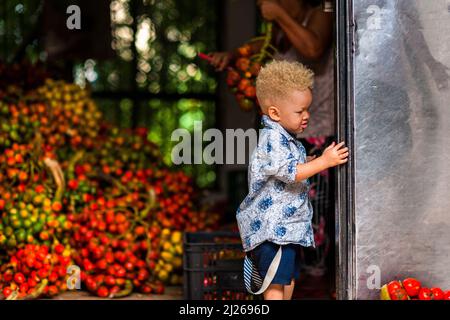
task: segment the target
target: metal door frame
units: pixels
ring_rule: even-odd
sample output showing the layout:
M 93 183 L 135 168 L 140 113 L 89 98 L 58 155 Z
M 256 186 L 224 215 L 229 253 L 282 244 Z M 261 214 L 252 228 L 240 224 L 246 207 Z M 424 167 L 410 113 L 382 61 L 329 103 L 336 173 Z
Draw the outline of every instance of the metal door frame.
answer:
M 350 150 L 350 154 L 348 164 L 340 167 L 336 170 L 335 195 L 336 202 L 335 211 L 336 281 L 337 299 L 341 300 L 352 299 L 356 297 L 355 246 L 355 192 L 354 133 L 354 96 L 353 73 L 354 33 L 356 28 L 353 16 L 353 0 L 337 0 L 335 6 L 335 21 L 336 65 L 335 73 L 337 141 L 345 141 Z

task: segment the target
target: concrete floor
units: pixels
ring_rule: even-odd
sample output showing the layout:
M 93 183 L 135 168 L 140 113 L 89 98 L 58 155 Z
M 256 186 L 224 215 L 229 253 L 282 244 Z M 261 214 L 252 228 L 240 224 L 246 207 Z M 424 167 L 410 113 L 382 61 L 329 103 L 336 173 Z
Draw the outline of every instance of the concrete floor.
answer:
M 297 282 L 293 296 L 293 300 L 301 300 L 305 299 L 312 300 L 318 299 L 323 300 L 335 299 L 330 291 L 330 286 L 329 279 L 325 276 L 318 276 L 318 277 L 307 275 L 303 273 Z M 146 295 L 147 294 L 133 293 L 132 295 L 122 298 L 117 298 L 117 300 L 183 300 L 183 287 L 179 286 L 173 286 L 171 287 L 166 287 L 165 293 L 161 295 L 152 294 Z M 92 295 L 85 291 L 68 291 L 55 297 L 54 300 L 102 300 L 107 298 L 100 298 Z
M 166 287 L 165 293 L 161 295 L 151 294 L 146 294 L 134 293 L 129 296 L 122 298 L 117 298 L 117 300 L 175 300 L 179 300 L 183 299 L 183 287 Z M 68 291 L 64 293 L 57 296 L 52 300 L 102 300 L 107 298 L 102 298 L 94 296 L 89 293 L 85 291 Z

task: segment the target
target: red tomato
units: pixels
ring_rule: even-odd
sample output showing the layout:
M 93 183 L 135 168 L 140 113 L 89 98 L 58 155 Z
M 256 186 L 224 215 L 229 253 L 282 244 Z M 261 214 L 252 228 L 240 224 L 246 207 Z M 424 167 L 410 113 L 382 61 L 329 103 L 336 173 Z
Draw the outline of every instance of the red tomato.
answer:
M 94 268 L 94 266 L 89 260 L 85 259 L 87 260 L 83 262 L 84 268 L 85 270 L 84 271 L 88 272 L 93 270 Z
M 106 245 L 109 244 L 110 240 L 107 236 L 102 236 L 100 239 L 101 243 Z M 102 222 L 100 222 L 99 225 L 99 230 L 103 231 L 106 230 L 106 223 Z
M 129 244 L 128 241 L 124 240 L 120 240 L 122 241 L 119 241 L 119 246 L 124 249 L 128 248 Z
M 97 291 L 97 295 L 100 297 L 107 297 L 109 295 L 109 291 L 108 290 L 105 286 L 101 286 Z
M 115 268 L 113 266 L 109 266 L 107 269 L 107 274 L 115 276 L 116 274 Z
M 54 202 L 52 205 L 52 210 L 56 212 L 58 212 L 62 210 L 62 204 L 59 202 Z
M 117 225 L 115 224 L 110 224 L 108 227 L 109 232 L 114 233 L 116 233 L 117 229 Z
M 55 251 L 57 254 L 61 254 L 64 250 L 64 246 L 61 244 L 59 244 L 55 246 Z
M 102 284 L 104 280 L 105 276 L 103 275 L 99 275 L 95 276 L 95 279 L 94 279 L 97 283 Z
M 38 185 L 37 187 L 36 185 L 35 192 L 38 193 L 43 193 L 45 191 L 45 187 L 42 185 Z
M 116 281 L 114 277 L 110 275 L 109 275 L 105 277 L 105 284 L 109 286 L 114 286 L 116 283 Z
M 58 288 L 54 285 L 50 285 L 52 286 L 48 286 L 48 294 L 51 296 L 56 296 L 58 293 Z
M 82 257 L 84 257 L 84 258 L 88 257 L 89 253 L 89 252 L 86 248 L 82 248 L 80 252 Z
M 390 294 L 395 290 L 402 288 L 402 287 L 399 281 L 392 281 L 387 285 L 388 293 Z
M 42 262 L 38 261 L 35 261 L 34 265 L 33 263 L 33 268 L 37 270 L 40 270 L 41 269 L 43 265 Z
M 141 286 L 141 282 L 137 279 L 134 279 L 132 280 L 134 287 L 139 288 Z
M 20 285 L 20 292 L 25 293 L 28 291 L 29 287 L 27 283 L 24 283 Z
M 245 91 L 247 87 L 251 86 L 251 84 L 250 80 L 246 79 L 242 79 L 239 83 L 238 85 L 238 89 L 242 91 Z
M 438 288 L 431 288 L 430 290 L 432 294 L 433 300 L 443 300 L 444 298 L 444 293 L 442 289 Z
M 125 277 L 126 272 L 125 268 L 121 267 L 117 269 L 116 272 L 116 276 L 120 278 Z
M 250 64 L 250 60 L 247 58 L 239 58 L 236 62 L 236 64 L 237 68 L 241 70 L 241 71 L 245 71 L 249 68 Z
M 110 289 L 110 293 L 113 294 L 115 294 L 119 292 L 120 291 L 120 287 L 115 285 L 116 286 L 114 286 Z
M 25 282 L 25 278 L 23 274 L 21 273 L 16 273 L 14 276 L 14 280 L 17 284 L 21 284 Z
M 108 264 L 112 264 L 114 261 L 114 254 L 112 252 L 108 252 L 106 253 L 105 254 L 105 260 L 107 263 Z
M 46 257 L 47 254 L 45 252 L 41 251 L 39 251 L 36 255 L 37 260 L 42 261 L 44 261 Z
M 98 268 L 102 270 L 105 270 L 107 267 L 107 261 L 104 259 L 100 260 L 99 260 L 96 265 L 97 265 Z
M 93 291 L 97 290 L 98 286 L 96 281 L 95 283 L 95 280 L 90 277 L 86 279 L 86 285 L 88 289 L 88 290 Z
M 125 262 L 127 257 L 126 256 L 123 252 L 119 252 L 117 253 L 121 253 L 116 256 L 116 261 L 117 259 L 120 263 L 124 263 Z
M 5 287 L 3 290 L 3 294 L 6 298 L 7 297 L 12 293 L 12 289 L 9 287 Z
M 98 247 L 96 247 L 92 252 L 94 256 L 96 259 L 100 259 L 103 255 L 103 251 L 102 248 Z
M 29 278 L 28 281 L 28 286 L 31 288 L 35 287 L 37 284 L 36 280 L 33 278 Z
M 70 262 L 70 257 L 61 257 L 60 261 L 63 266 L 67 266 Z
M 137 267 L 140 268 L 145 268 L 146 264 L 147 263 L 143 260 L 138 260 L 136 264 Z
M 235 86 L 237 82 L 238 82 L 240 78 L 239 73 L 238 73 L 233 69 L 229 71 L 228 70 L 226 81 L 228 86 Z
M 431 300 L 432 298 L 432 293 L 430 289 L 428 288 L 421 288 L 419 292 L 419 299 L 422 300 Z
M 23 265 L 21 270 L 24 275 L 27 276 L 30 274 L 30 268 L 29 268 L 25 265 Z
M 142 268 L 143 269 L 139 269 L 138 273 L 137 278 L 139 281 L 143 281 L 146 280 L 149 276 L 149 274 L 147 270 Z
M 406 291 L 410 297 L 414 297 L 418 295 L 421 287 L 421 283 L 417 280 L 413 278 L 408 278 L 403 281 L 403 286 Z
M 402 288 L 400 288 L 392 290 L 392 293 L 390 294 L 391 300 L 408 300 L 408 296 L 406 291 Z
M 73 179 L 71 180 L 69 180 L 68 185 L 67 183 L 69 189 L 74 190 L 76 190 L 78 187 L 78 181 Z
M 119 240 L 115 239 L 112 239 L 111 241 L 111 245 L 113 248 L 117 248 L 119 243 Z
M 251 49 L 250 45 L 246 44 L 242 46 L 237 49 L 239 53 L 240 56 L 246 57 L 250 55 L 251 53 Z
M 246 97 L 250 98 L 254 98 L 256 95 L 256 88 L 253 86 L 247 86 L 249 87 L 245 88 L 244 93 Z
M 129 260 L 128 262 L 125 263 L 125 269 L 128 271 L 132 271 L 134 268 L 133 262 L 132 264 Z
M 32 257 L 27 257 L 26 260 L 26 265 L 30 268 L 32 268 L 35 262 L 35 259 Z
M 443 300 L 450 300 L 450 290 L 449 290 L 444 293 L 444 297 Z
M 6 282 L 11 282 L 13 279 L 13 275 L 10 271 L 6 271 L 3 276 L 3 278 L 5 281 Z
M 143 285 L 141 288 L 142 293 L 148 294 L 152 292 L 152 288 L 148 285 Z

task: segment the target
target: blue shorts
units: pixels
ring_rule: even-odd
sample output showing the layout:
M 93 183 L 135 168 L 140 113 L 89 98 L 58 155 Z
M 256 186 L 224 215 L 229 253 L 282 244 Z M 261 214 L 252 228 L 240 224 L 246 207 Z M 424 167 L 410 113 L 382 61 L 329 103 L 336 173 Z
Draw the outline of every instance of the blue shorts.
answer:
M 288 244 L 286 245 L 282 245 L 282 255 L 280 263 L 274 278 L 271 283 L 274 284 L 289 285 L 293 279 L 299 279 L 300 275 L 300 256 L 299 251 L 300 245 L 296 244 Z M 265 241 L 252 250 L 251 253 L 255 264 L 262 278 L 264 278 L 271 263 L 279 248 L 279 245 L 269 241 Z

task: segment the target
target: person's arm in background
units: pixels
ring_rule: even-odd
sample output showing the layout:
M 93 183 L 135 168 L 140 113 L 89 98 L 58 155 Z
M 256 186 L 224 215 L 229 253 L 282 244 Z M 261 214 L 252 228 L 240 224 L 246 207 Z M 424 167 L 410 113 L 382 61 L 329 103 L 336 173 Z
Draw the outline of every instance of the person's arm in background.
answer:
M 423 29 L 420 20 L 419 14 L 413 3 L 403 1 L 399 7 L 399 18 L 404 38 L 408 46 L 408 48 L 412 54 L 419 58 L 420 61 L 427 65 L 430 70 L 434 80 L 439 89 L 443 89 L 448 87 L 448 81 L 450 78 L 447 72 L 449 68 L 434 58 L 424 37 L 422 30 Z
M 326 13 L 320 10 L 315 10 L 308 22 L 307 27 L 303 27 L 299 22 L 294 19 L 278 4 L 270 1 L 262 1 L 261 6 L 261 12 L 263 17 L 270 21 L 274 21 L 279 25 L 286 35 L 293 46 L 299 53 L 303 57 L 310 60 L 319 60 L 332 42 L 333 16 L 331 13 Z

